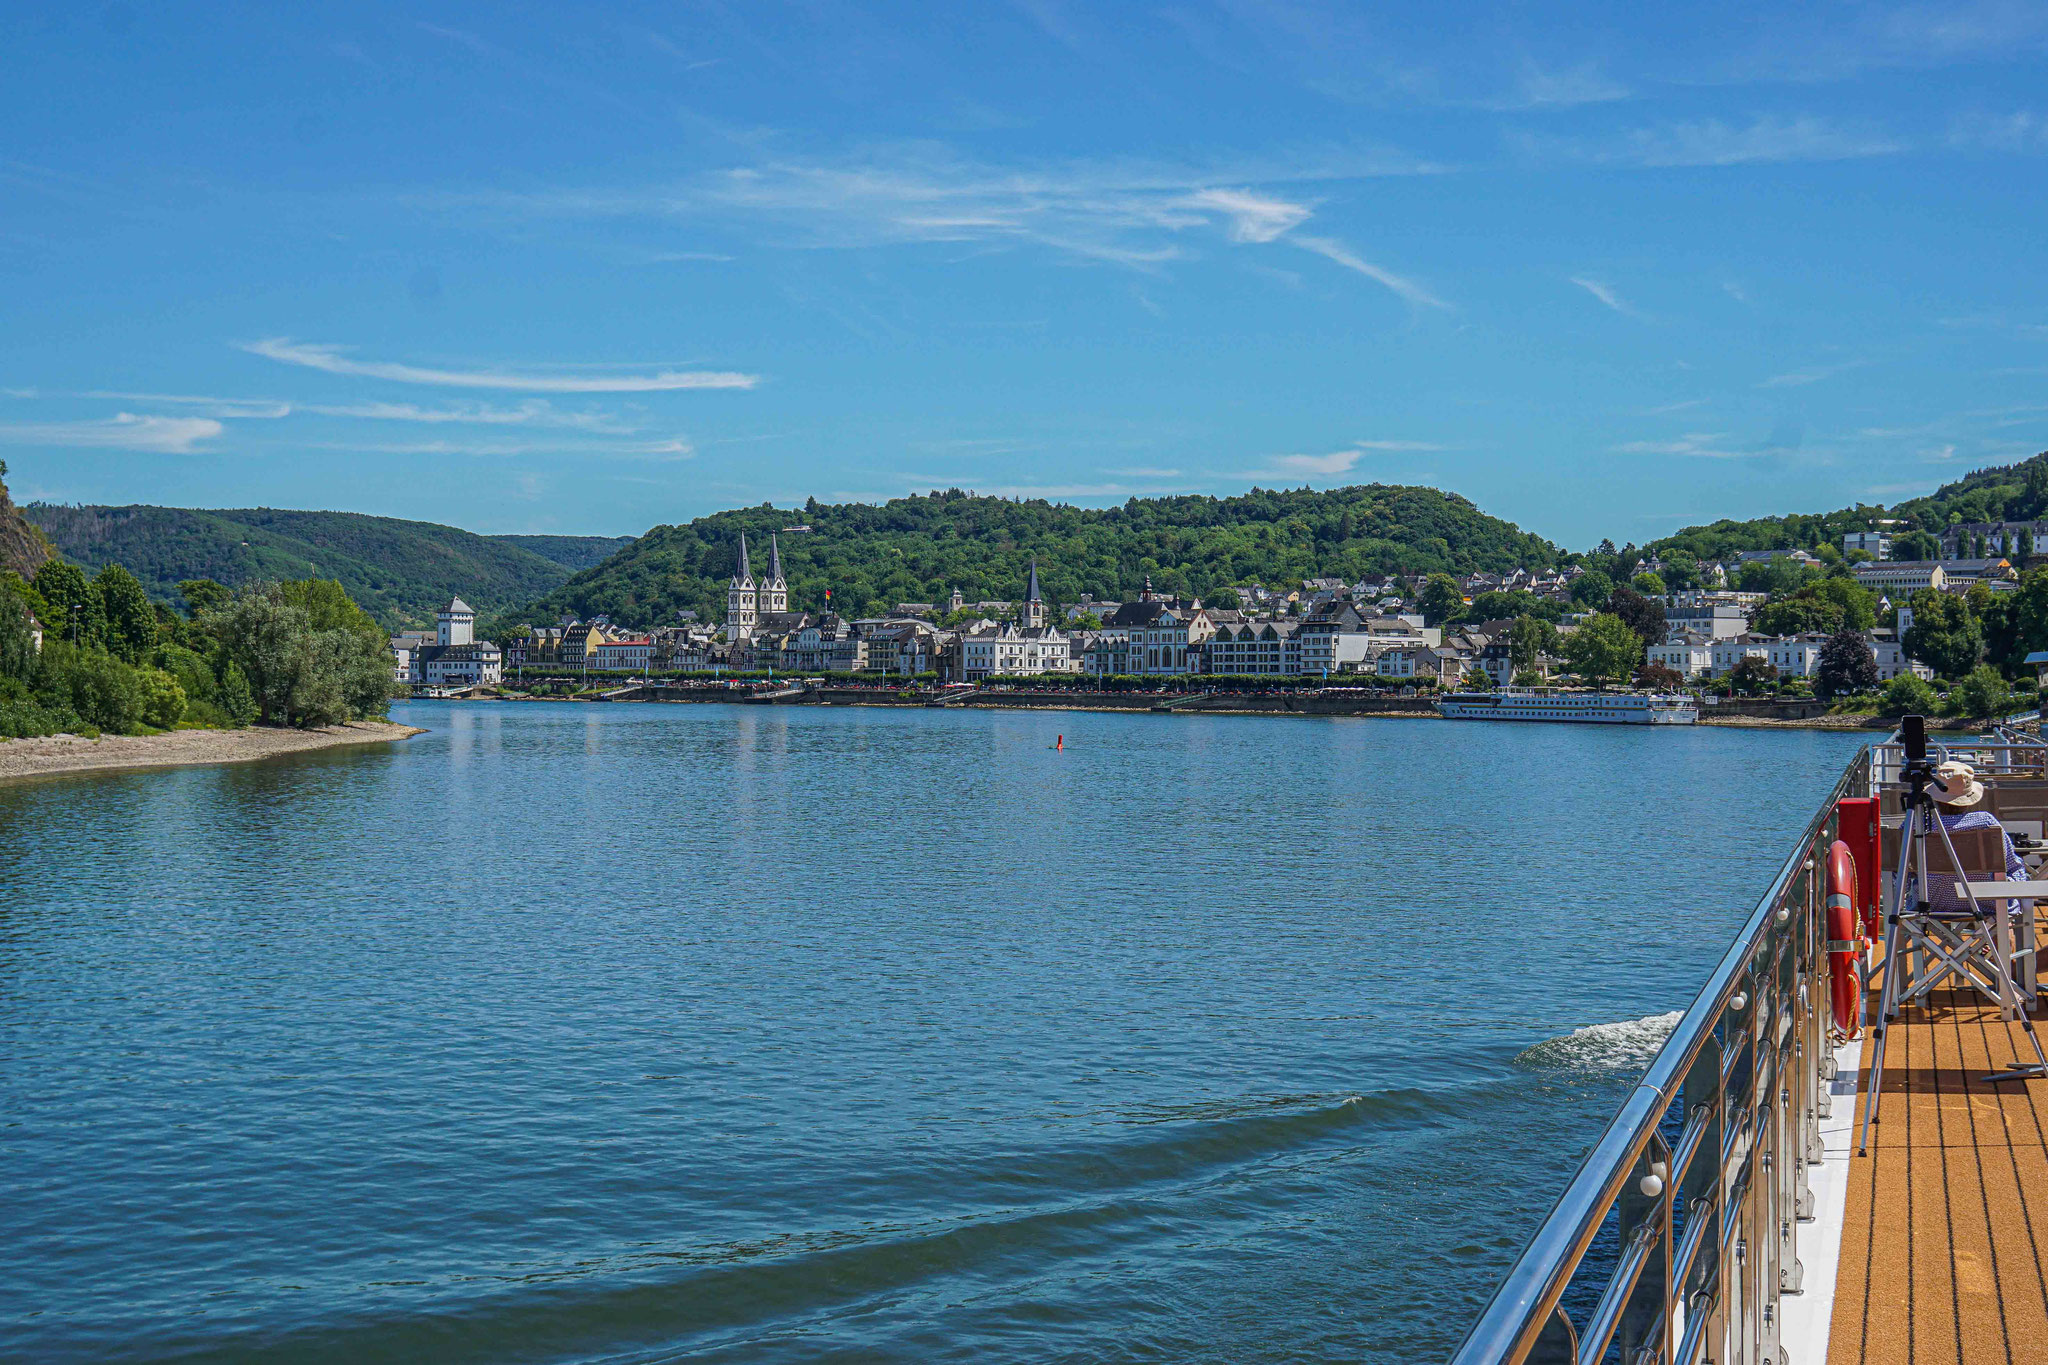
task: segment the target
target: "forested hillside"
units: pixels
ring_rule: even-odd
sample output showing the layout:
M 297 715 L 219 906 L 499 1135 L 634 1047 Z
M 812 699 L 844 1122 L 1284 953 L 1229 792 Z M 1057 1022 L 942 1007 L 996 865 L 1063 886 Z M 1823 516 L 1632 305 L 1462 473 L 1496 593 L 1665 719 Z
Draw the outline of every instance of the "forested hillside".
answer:
M 548 592 L 569 576 L 570 568 L 519 545 L 436 524 L 344 513 L 254 509 L 226 510 L 33 504 L 24 509 L 67 559 L 91 569 L 118 562 L 135 574 L 153 600 L 176 603 L 180 580 L 207 578 L 232 586 L 255 581 L 318 578 L 338 580 L 353 599 L 387 626 L 431 621 L 433 611 L 458 594 L 482 611 L 509 606 Z
M 681 607 L 719 620 L 742 531 L 749 537 L 756 574 L 767 567 L 770 533 L 779 533 L 792 607 L 818 609 L 829 587 L 834 608 L 850 615 L 876 612 L 902 601 L 937 601 L 956 587 L 970 600 L 1021 597 L 1028 561 L 1037 556 L 1044 591 L 1057 602 L 1072 602 L 1085 592 L 1108 600 L 1135 593 L 1148 575 L 1160 591 L 1206 595 L 1247 579 L 1277 584 L 1317 575 L 1359 576 L 1396 570 L 1467 572 L 1552 565 L 1560 558 L 1557 546 L 1480 511 L 1464 498 L 1423 487 L 1368 485 L 1321 491 L 1254 491 L 1238 498 L 1188 496 L 1135 500 L 1107 510 L 970 495 L 957 490 L 870 504 L 820 505 L 782 511 L 766 505 L 654 528 L 609 562 L 575 576 L 527 610 L 535 619 L 567 611 L 643 626 L 668 619 Z
M 1888 507 L 1861 504 L 1826 513 L 1798 514 L 1742 520 L 1726 519 L 1707 525 L 1687 528 L 1645 547 L 1664 555 L 1676 550 L 1702 560 L 1722 560 L 1744 550 L 1797 548 L 1815 551 L 1827 544 L 1838 549 L 1844 532 L 1875 529 L 1879 519 L 1895 520 L 1894 535 L 1908 538 L 1894 557 L 1905 558 L 1930 550 L 1909 537 L 1917 531 L 1933 535 L 1954 523 L 2036 519 L 2048 514 L 2048 452 L 2019 463 L 1976 470 L 1928 495 Z
M 573 572 L 596 566 L 634 541 L 632 536 L 611 537 L 528 534 L 492 534 L 488 539 L 533 552 Z

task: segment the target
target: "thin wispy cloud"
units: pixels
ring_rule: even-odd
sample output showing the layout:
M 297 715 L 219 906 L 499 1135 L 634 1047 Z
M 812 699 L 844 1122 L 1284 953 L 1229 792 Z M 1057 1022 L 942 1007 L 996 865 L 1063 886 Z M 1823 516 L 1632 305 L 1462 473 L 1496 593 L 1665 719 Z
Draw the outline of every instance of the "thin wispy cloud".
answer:
M 1530 160 L 1565 161 L 1651 168 L 1732 166 L 1763 163 L 1836 161 L 1892 155 L 1909 150 L 1908 142 L 1878 132 L 1843 127 L 1816 116 L 1787 117 L 1766 115 L 1741 124 L 1714 118 L 1641 127 L 1600 139 L 1559 138 L 1523 133 L 1512 139 Z
M 323 416 L 433 424 L 469 424 L 495 426 L 535 426 L 613 434 L 631 434 L 637 429 L 605 413 L 563 412 L 540 400 L 511 408 L 496 408 L 485 405 L 450 408 L 427 408 L 405 403 L 375 402 L 342 405 L 312 404 L 301 405 L 301 411 Z
M 1781 373 L 1767 378 L 1759 383 L 1759 388 L 1805 387 L 1862 367 L 1869 362 L 1861 360 L 1853 360 L 1830 365 L 1817 366 Z
M 1603 305 L 1614 312 L 1633 318 L 1640 316 L 1633 307 L 1620 298 L 1612 287 L 1597 279 L 1584 276 L 1572 276 L 1570 282 L 1590 294 Z
M 1331 238 L 1296 235 L 1287 239 L 1295 245 L 1319 255 L 1377 282 L 1413 304 L 1439 309 L 1448 309 L 1452 306 L 1417 282 L 1363 259 L 1343 244 Z
M 448 370 L 391 362 L 352 359 L 338 346 L 295 342 L 288 338 L 272 338 L 243 344 L 240 349 L 270 359 L 332 374 L 422 385 L 551 393 L 619 393 L 691 390 L 752 389 L 760 376 L 735 372 L 667 371 L 645 374 L 522 373 L 494 370 Z
M 223 422 L 209 417 L 170 417 L 121 413 L 110 419 L 72 422 L 0 424 L 0 443 L 122 450 L 144 453 L 183 454 L 197 453 L 200 443 L 220 436 L 224 430 Z
M 1644 410 L 1643 415 L 1650 416 L 1668 415 L 1705 406 L 1710 400 L 1702 398 L 1681 400 Z
M 1256 246 L 1283 240 L 1314 211 L 1292 187 L 1441 172 L 1441 165 L 1396 152 L 1344 147 L 1186 163 L 1134 160 L 1071 160 L 998 166 L 966 157 L 943 145 L 922 142 L 862 148 L 835 159 L 774 158 L 665 185 L 511 193 L 436 194 L 423 202 L 472 215 L 492 211 L 524 217 L 617 218 L 738 223 L 757 241 L 797 249 L 849 249 L 911 244 L 961 244 L 992 250 L 1033 246 L 1155 274 L 1165 264 L 1191 258 L 1187 237 L 1207 228 L 1235 245 Z
M 1728 448 L 1728 433 L 1689 433 L 1675 439 L 1626 442 L 1612 447 L 1613 452 L 1621 454 L 1670 456 L 1718 459 L 1744 458 L 1768 452 Z
M 1393 439 L 1356 440 L 1349 448 L 1321 453 L 1293 453 L 1267 457 L 1266 468 L 1253 474 L 1279 474 L 1321 476 L 1333 476 L 1349 472 L 1369 453 L 1425 453 L 1441 451 L 1444 447 L 1435 443 Z
M 375 443 L 345 442 L 302 443 L 294 448 L 391 455 L 488 457 L 555 456 L 578 458 L 602 457 L 664 461 L 692 459 L 696 453 L 693 443 L 679 437 L 641 442 L 573 443 L 502 440 L 471 441 L 448 439 L 430 441 Z
M 255 399 L 124 391 L 90 390 L 76 395 L 83 398 L 135 402 L 171 404 L 204 408 L 209 416 L 228 419 L 251 420 L 275 420 L 290 416 L 293 406 L 287 401 L 259 398 Z
M 1272 241 L 1307 219 L 1312 210 L 1306 205 L 1244 190 L 1208 189 L 1191 196 L 1189 203 L 1194 207 L 1219 212 L 1228 219 L 1230 240 L 1242 243 L 1263 243 Z
M 1531 60 L 1525 60 L 1517 83 L 1509 93 L 1481 103 L 1482 107 L 1508 112 L 1572 108 L 1627 99 L 1634 93 L 1627 86 L 1603 73 L 1593 64 L 1557 69 L 1545 69 Z

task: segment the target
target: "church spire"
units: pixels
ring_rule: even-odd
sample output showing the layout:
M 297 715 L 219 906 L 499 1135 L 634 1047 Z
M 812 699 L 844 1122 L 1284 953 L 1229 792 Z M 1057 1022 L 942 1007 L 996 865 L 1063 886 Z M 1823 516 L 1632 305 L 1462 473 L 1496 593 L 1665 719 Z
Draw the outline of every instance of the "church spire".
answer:
M 1029 577 L 1026 596 L 1027 601 L 1036 602 L 1041 600 L 1041 593 L 1036 564 L 1035 555 L 1030 562 Z
M 779 552 L 779 544 L 775 535 L 771 532 L 771 559 L 769 571 L 769 581 L 778 583 L 784 581 L 784 575 Z
M 1026 598 L 1021 614 L 1022 622 L 1027 631 L 1041 629 L 1046 625 L 1046 609 L 1042 599 L 1035 556 L 1031 559 Z
M 745 535 L 743 530 L 740 535 L 738 565 L 734 580 L 734 584 L 751 584 L 751 578 L 748 549 Z

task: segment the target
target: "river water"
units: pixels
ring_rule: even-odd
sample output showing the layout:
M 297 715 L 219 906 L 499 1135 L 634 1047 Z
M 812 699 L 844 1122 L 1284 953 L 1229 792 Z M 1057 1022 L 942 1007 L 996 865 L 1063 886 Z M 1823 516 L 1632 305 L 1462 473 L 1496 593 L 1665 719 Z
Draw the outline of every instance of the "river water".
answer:
M 1756 897 L 1857 743 L 1845 734 L 1230 717 L 722 706 L 412 704 L 396 715 L 432 732 L 400 745 L 223 767 L 71 776 L 0 787 L 0 1359 L 320 1362 L 1273 1361 L 1426 1359 L 1449 1351 Z

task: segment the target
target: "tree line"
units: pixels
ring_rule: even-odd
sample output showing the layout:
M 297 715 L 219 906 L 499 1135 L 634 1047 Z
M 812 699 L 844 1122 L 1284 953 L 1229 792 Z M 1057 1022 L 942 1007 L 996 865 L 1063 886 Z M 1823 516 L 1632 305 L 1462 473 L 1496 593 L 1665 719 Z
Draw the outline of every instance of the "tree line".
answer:
M 0 573 L 0 737 L 16 738 L 61 733 L 146 733 L 177 728 L 235 728 L 252 724 L 313 727 L 384 714 L 393 686 L 391 656 L 383 631 L 335 581 L 311 579 L 255 584 L 234 591 L 208 578 L 180 583 L 182 612 L 151 600 L 140 582 L 122 566 L 110 563 L 93 575 L 64 560 L 50 560 L 30 578 Z M 32 631 L 39 622 L 44 635 L 39 650 Z

